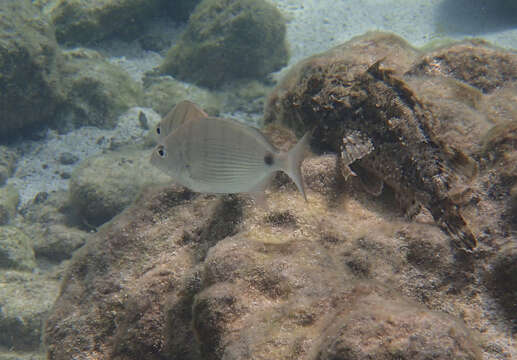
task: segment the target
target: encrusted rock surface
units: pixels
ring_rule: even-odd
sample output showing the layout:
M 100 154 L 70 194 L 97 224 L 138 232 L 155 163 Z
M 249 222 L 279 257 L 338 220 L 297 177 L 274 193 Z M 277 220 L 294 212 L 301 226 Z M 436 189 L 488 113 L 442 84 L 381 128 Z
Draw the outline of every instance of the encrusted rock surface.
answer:
M 278 10 L 271 4 L 263 0 L 203 0 L 190 16 L 187 28 L 177 44 L 171 48 L 165 60 L 159 69 L 161 73 L 169 74 L 196 84 L 213 88 L 218 87 L 229 81 L 244 78 L 264 79 L 270 73 L 278 70 L 287 64 L 288 55 L 285 40 L 286 27 L 284 18 Z
M 49 18 L 40 14 L 39 9 L 33 5 L 30 0 L 5 0 L 0 3 L 0 89 L 0 139 L 5 140 L 16 134 L 33 126 L 41 126 L 50 120 L 56 108 L 62 99 L 62 91 L 59 72 L 60 60 L 60 52 L 54 34 L 54 28 Z
M 475 359 L 508 360 L 517 356 L 515 341 L 515 265 L 517 174 L 515 166 L 515 124 L 509 99 L 516 94 L 514 78 L 492 72 L 491 67 L 516 56 L 477 42 L 449 45 L 452 50 L 463 47 L 467 58 L 488 53 L 487 76 L 476 80 L 455 75 L 462 73 L 460 59 L 452 73 L 423 74 L 417 71 L 428 56 L 389 34 L 370 34 L 300 63 L 271 96 L 266 113 L 267 135 L 283 150 L 295 143 L 293 136 L 280 123 L 300 133 L 317 124 L 312 147 L 316 155 L 303 163 L 308 199 L 307 204 L 284 174 L 276 176 L 268 192 L 269 210 L 258 207 L 244 195 L 221 196 L 196 194 L 175 185 L 147 189 L 128 209 L 104 226 L 73 256 L 62 285 L 62 290 L 44 329 L 48 359 L 92 358 L 99 359 L 305 359 L 309 360 L 382 359 Z M 365 132 L 379 151 L 371 153 L 392 166 L 392 176 L 371 165 L 383 163 L 368 157 L 349 165 L 358 176 L 343 177 L 343 157 L 339 151 L 345 135 L 354 125 Z M 434 197 L 416 193 L 421 190 L 408 180 L 411 174 L 423 174 L 429 160 L 434 158 L 445 175 L 447 190 L 434 188 L 442 203 L 424 202 Z M 463 220 L 478 242 L 466 250 L 440 219 L 440 205 L 452 220 Z M 380 194 L 370 195 L 363 170 L 373 172 L 385 185 Z M 405 174 L 399 168 L 412 169 L 401 161 L 412 153 L 416 173 Z M 408 199 L 416 199 L 425 205 L 409 217 Z M 487 99 L 496 92 L 508 100 L 490 103 Z M 409 147 L 419 143 L 422 154 Z M 418 130 L 411 138 L 409 128 Z
M 87 159 L 72 174 L 70 189 L 70 210 L 76 213 L 85 226 L 94 227 L 102 224 L 118 214 L 136 198 L 142 188 L 154 184 L 167 182 L 171 179 L 149 164 L 149 150 L 139 150 L 130 150 L 111 152 Z
M 131 107 L 141 104 L 143 96 L 141 85 L 134 81 L 127 72 L 118 66 L 109 62 L 98 52 L 84 48 L 77 48 L 63 52 L 64 64 L 62 69 L 63 83 L 66 94 L 66 99 L 60 110 L 61 116 L 74 126 L 82 126 L 87 125 L 108 128 L 113 128 L 116 124 L 116 120 Z
M 51 307 L 57 296 L 59 288 L 59 282 L 55 279 L 50 279 L 44 276 L 29 273 L 9 270 L 0 272 L 0 307 L 2 310 L 0 313 L 0 348 L 5 347 L 13 351 L 34 351 L 40 348 L 43 323 Z M 0 359 L 9 358 L 4 356 L 0 350 Z

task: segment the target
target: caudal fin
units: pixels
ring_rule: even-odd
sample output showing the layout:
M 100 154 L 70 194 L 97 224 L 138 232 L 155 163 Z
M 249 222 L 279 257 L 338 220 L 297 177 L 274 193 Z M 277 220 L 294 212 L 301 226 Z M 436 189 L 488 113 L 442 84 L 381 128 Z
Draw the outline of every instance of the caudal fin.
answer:
M 287 153 L 286 166 L 282 170 L 288 174 L 288 175 L 294 182 L 306 201 L 307 201 L 304 184 L 301 172 L 301 165 L 304 159 L 306 150 L 309 149 L 312 131 L 308 131 L 292 149 Z

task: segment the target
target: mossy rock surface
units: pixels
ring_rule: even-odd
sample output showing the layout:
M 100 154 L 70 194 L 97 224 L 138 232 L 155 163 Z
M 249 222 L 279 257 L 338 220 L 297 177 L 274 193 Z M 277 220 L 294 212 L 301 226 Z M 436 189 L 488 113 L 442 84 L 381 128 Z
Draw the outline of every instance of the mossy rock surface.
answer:
M 0 276 L 0 318 L 0 347 L 7 347 L 13 355 L 17 351 L 27 352 L 40 350 L 41 337 L 43 324 L 59 292 L 59 281 L 40 275 L 16 271 L 1 271 Z M 22 353 L 17 356 L 9 357 L 0 352 L 0 359 L 40 359 L 39 355 L 25 357 Z
M 55 110 L 62 98 L 61 86 L 58 68 L 60 63 L 60 51 L 57 45 L 51 21 L 45 16 L 28 0 L 1 0 L 0 5 L 0 133 L 0 138 L 6 139 L 23 133 L 33 126 L 42 126 L 52 118 Z
M 119 116 L 131 107 L 139 105 L 143 98 L 143 92 L 141 86 L 131 78 L 127 72 L 118 66 L 110 63 L 101 55 L 95 51 L 82 48 L 78 48 L 64 53 L 65 63 L 63 69 L 63 81 L 66 91 L 66 102 L 60 109 L 63 117 L 72 122 L 74 126 L 88 125 L 109 128 L 114 127 Z
M 197 84 L 209 87 L 217 87 L 229 81 L 242 78 L 264 78 L 270 73 L 279 69 L 287 64 L 288 54 L 285 38 L 286 30 L 285 20 L 279 11 L 272 5 L 262 0 L 204 0 L 199 4 L 191 15 L 185 32 L 179 41 L 169 52 L 164 62 L 160 67 L 160 71 Z
M 56 35 L 59 43 L 76 44 L 82 44 L 103 39 L 114 34 L 124 37 L 131 37 L 137 34 L 144 26 L 147 20 L 158 13 L 162 0 L 93 0 L 57 0 L 47 4 L 45 10 L 49 12 L 56 27 Z
M 28 271 L 32 271 L 36 267 L 34 251 L 32 247 L 31 239 L 17 227 L 5 225 L 7 226 L 0 226 L 0 269 L 12 269 Z
M 108 153 L 88 159 L 73 173 L 70 188 L 70 204 L 73 210 L 77 212 L 86 225 L 95 226 L 101 225 L 119 213 L 134 200 L 142 188 L 157 183 L 170 181 L 169 177 L 163 174 L 157 169 L 151 166 L 149 159 L 152 150 L 132 150 Z

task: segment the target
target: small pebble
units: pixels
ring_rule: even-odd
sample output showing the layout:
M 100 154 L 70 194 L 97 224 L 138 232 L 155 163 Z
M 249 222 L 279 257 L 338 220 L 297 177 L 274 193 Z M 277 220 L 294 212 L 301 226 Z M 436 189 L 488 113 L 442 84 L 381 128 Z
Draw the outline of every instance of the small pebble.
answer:
M 59 158 L 59 162 L 63 165 L 71 165 L 77 162 L 79 159 L 78 157 L 69 152 L 64 152 L 60 154 Z

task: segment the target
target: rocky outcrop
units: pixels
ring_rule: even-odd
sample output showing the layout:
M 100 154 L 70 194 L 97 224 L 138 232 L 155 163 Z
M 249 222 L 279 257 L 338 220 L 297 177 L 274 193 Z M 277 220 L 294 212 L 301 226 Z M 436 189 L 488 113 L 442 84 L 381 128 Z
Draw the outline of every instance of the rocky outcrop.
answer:
M 497 88 L 490 89 L 491 76 L 477 82 L 447 74 L 418 73 L 417 68 L 427 57 L 392 35 L 370 34 L 300 63 L 271 95 L 266 114 L 268 136 L 283 151 L 296 142 L 286 125 L 301 133 L 317 124 L 311 148 L 317 154 L 303 163 L 308 199 L 306 203 L 285 175 L 276 175 L 267 195 L 269 210 L 258 207 L 244 195 L 220 196 L 196 194 L 176 185 L 146 189 L 132 206 L 103 227 L 74 256 L 64 278 L 62 290 L 44 329 L 49 359 L 91 358 L 102 359 L 305 359 L 309 360 L 382 359 L 503 359 L 517 356 L 512 337 L 515 320 L 515 247 L 515 208 L 514 123 L 506 121 L 513 106 L 506 101 L 489 104 L 486 98 L 495 93 L 513 96 L 513 78 L 496 75 Z M 361 130 L 371 142 L 371 152 L 346 164 L 342 149 L 351 133 L 346 130 Z M 449 47 L 463 46 L 466 57 L 493 49 L 473 41 Z M 477 241 L 469 247 L 458 241 L 456 229 L 468 229 Z M 490 57 L 498 67 L 501 55 L 513 60 L 512 54 L 500 51 Z M 391 172 L 373 164 L 390 164 Z M 421 194 L 421 185 L 436 192 Z M 379 192 L 372 194 L 374 184 L 381 184 Z M 430 172 L 438 167 L 443 173 Z
M 42 16 L 39 11 L 30 0 L 5 0 L 0 3 L 0 84 L 1 90 L 0 95 L 0 139 L 5 140 L 31 127 L 44 125 L 50 121 L 63 96 L 60 80 L 59 69 L 61 59 L 54 33 L 54 28 L 50 20 L 46 16 Z
M 64 65 L 62 69 L 63 83 L 66 93 L 66 99 L 60 110 L 60 116 L 72 126 L 78 127 L 87 125 L 108 128 L 113 128 L 116 124 L 117 119 L 130 108 L 139 105 L 143 100 L 143 92 L 140 84 L 133 80 L 127 72 L 118 66 L 110 63 L 98 52 L 82 48 L 78 48 L 63 53 Z
M 159 71 L 199 85 L 213 88 L 221 86 L 229 81 L 244 78 L 263 79 L 272 72 L 277 70 L 286 65 L 288 56 L 285 38 L 286 29 L 285 22 L 280 12 L 272 5 L 262 0 L 203 0 L 190 16 L 187 28 L 177 44 L 170 50 Z
M 142 188 L 153 184 L 170 182 L 170 178 L 151 166 L 149 162 L 149 150 L 132 150 L 106 153 L 86 160 L 73 172 L 70 187 L 70 211 L 75 212 L 86 227 L 97 227 L 118 214 L 136 198 Z

